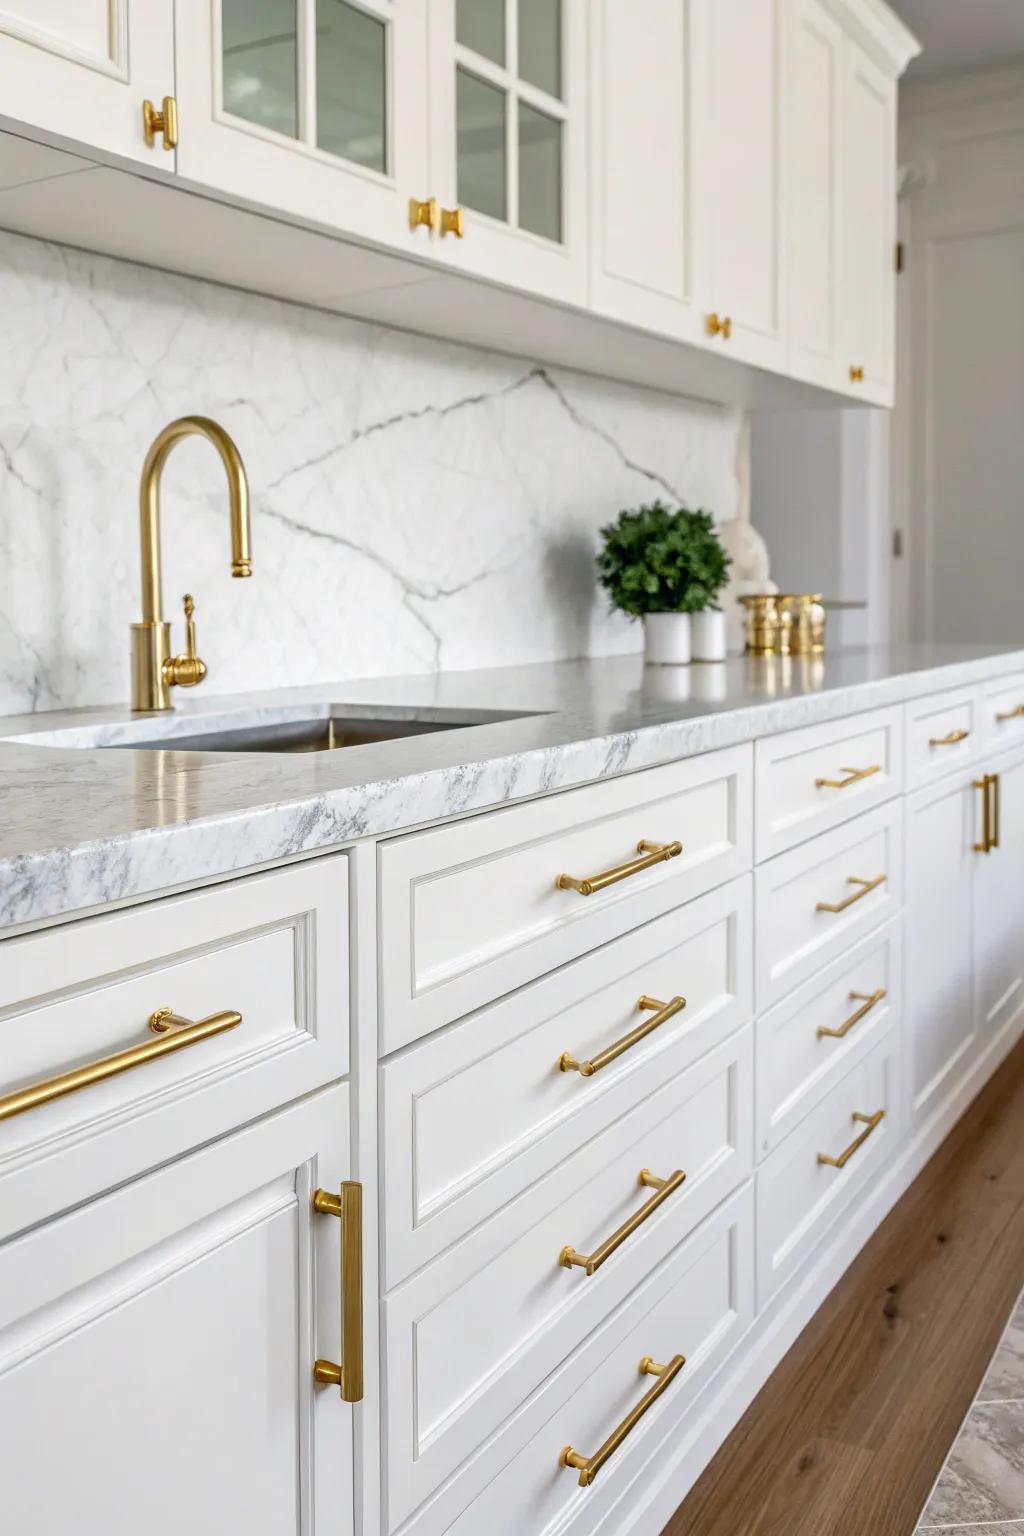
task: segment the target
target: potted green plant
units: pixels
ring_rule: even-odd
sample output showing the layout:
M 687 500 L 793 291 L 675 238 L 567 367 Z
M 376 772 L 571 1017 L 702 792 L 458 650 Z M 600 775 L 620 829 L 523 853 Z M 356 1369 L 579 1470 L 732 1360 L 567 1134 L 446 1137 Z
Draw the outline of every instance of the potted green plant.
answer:
M 653 663 L 686 663 L 693 653 L 700 660 L 725 659 L 725 616 L 711 605 L 726 582 L 730 561 L 717 536 L 711 514 L 702 510 L 671 509 L 660 501 L 622 512 L 616 520 L 602 529 L 603 546 L 597 557 L 599 582 L 608 592 L 612 607 L 644 621 L 646 660 Z M 697 623 L 696 645 L 692 645 L 692 619 Z

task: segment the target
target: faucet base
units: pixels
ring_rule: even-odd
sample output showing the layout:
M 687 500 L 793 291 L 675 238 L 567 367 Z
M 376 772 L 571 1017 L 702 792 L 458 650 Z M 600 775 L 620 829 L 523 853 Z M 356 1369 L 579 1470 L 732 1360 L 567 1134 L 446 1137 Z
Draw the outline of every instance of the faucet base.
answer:
M 166 711 L 173 708 L 170 691 L 165 675 L 165 664 L 170 658 L 170 625 L 167 621 L 134 623 L 131 627 L 131 706 L 133 711 L 142 712 Z

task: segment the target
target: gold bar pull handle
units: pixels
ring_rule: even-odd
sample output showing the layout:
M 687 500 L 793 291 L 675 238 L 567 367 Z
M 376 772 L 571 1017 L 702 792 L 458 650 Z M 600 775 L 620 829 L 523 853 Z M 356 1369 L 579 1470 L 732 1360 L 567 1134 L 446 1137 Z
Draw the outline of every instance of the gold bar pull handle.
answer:
M 992 827 L 992 805 L 990 791 L 993 779 L 993 775 L 985 774 L 979 779 L 973 780 L 973 787 L 982 793 L 982 834 L 981 841 L 973 844 L 973 852 L 988 854 L 996 844 L 993 842 Z
M 839 902 L 835 903 L 817 902 L 816 911 L 834 914 L 842 913 L 885 883 L 887 877 L 884 873 L 870 880 L 857 877 L 848 877 L 847 884 L 857 886 L 857 890 Z
M 592 1276 L 617 1249 L 624 1242 L 655 1213 L 658 1208 L 681 1186 L 687 1176 L 683 1170 L 677 1170 L 667 1179 L 658 1178 L 645 1168 L 640 1171 L 638 1182 L 641 1187 L 653 1188 L 656 1192 L 653 1197 L 606 1239 L 589 1255 L 580 1254 L 570 1245 L 564 1246 L 559 1255 L 559 1264 L 567 1268 L 578 1266 L 584 1268 L 587 1276 Z
M 849 1001 L 860 1001 L 863 1005 L 853 1013 L 837 1028 L 818 1026 L 816 1033 L 818 1038 L 828 1038 L 841 1039 L 881 1001 L 887 996 L 887 988 L 881 987 L 869 994 L 853 991 L 849 993 Z
M 590 1077 L 630 1049 L 672 1017 L 686 1007 L 686 999 L 677 995 L 666 1003 L 643 994 L 638 1001 L 637 1008 L 643 1011 L 656 1010 L 651 1017 L 590 1060 L 578 1061 L 567 1051 L 563 1052 L 557 1063 L 560 1072 L 578 1071 L 582 1077 Z
M 0 1098 L 0 1122 L 71 1093 L 103 1081 L 123 1072 L 169 1055 L 242 1024 L 242 1014 L 232 1010 L 215 1013 L 198 1022 L 180 1016 L 167 1007 L 161 1007 L 151 1015 L 148 1022 L 149 1030 L 160 1037 L 90 1063 Z
M 996 773 L 988 776 L 992 795 L 992 832 L 991 845 L 992 849 L 998 849 L 1000 845 L 1001 813 L 1001 792 L 1000 775 Z
M 314 1378 L 319 1383 L 338 1386 L 342 1400 L 352 1403 L 361 1402 L 364 1393 L 362 1249 L 362 1186 L 358 1182 L 344 1181 L 339 1195 L 317 1188 L 313 1198 L 314 1211 L 340 1218 L 342 1224 L 340 1250 L 341 1364 L 321 1359 L 314 1361 Z
M 636 851 L 642 856 L 590 877 L 579 878 L 563 873 L 556 877 L 555 885 L 557 889 L 571 889 L 584 896 L 589 896 L 611 885 L 641 872 L 659 863 L 678 856 L 683 852 L 683 844 L 677 840 L 664 845 L 646 840 L 639 840 Z
M 956 729 L 943 736 L 929 738 L 929 746 L 936 747 L 958 744 L 968 739 L 970 732 L 965 729 Z
M 686 1363 L 684 1355 L 677 1354 L 666 1365 L 658 1364 L 649 1356 L 644 1356 L 639 1363 L 639 1373 L 643 1376 L 652 1375 L 658 1378 L 655 1384 L 625 1417 L 592 1457 L 588 1457 L 577 1451 L 570 1445 L 564 1447 L 559 1456 L 559 1466 L 579 1471 L 579 1487 L 586 1487 L 593 1483 L 601 1469 L 639 1422 L 671 1384 Z
M 997 723 L 1005 723 L 1018 718 L 1024 718 L 1024 703 L 1020 703 L 1008 711 L 996 713 L 995 718 Z
M 821 788 L 844 789 L 875 775 L 882 771 L 882 765 L 876 764 L 860 769 L 849 767 L 841 767 L 839 771 L 844 777 L 840 779 L 832 779 L 820 777 L 815 779 L 815 787 Z
M 842 1169 L 852 1157 L 867 1140 L 885 1117 L 885 1109 L 880 1109 L 870 1116 L 854 1111 L 852 1118 L 854 1122 L 863 1124 L 866 1128 L 836 1157 L 823 1153 L 818 1154 L 817 1160 L 820 1165 Z

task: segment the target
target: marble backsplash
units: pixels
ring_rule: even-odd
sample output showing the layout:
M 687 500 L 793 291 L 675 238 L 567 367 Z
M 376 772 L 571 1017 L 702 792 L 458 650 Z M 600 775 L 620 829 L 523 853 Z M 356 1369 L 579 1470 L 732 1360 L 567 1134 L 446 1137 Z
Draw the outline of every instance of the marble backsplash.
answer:
M 711 509 L 722 522 L 745 514 L 744 425 L 742 414 L 452 345 L 0 232 L 0 714 L 124 700 L 128 691 L 128 625 L 139 615 L 137 481 L 144 453 L 159 427 L 185 412 L 211 415 L 233 434 L 246 462 L 252 491 L 254 580 L 229 578 L 229 530 L 221 464 L 207 444 L 190 440 L 176 449 L 163 479 L 164 601 L 180 644 L 180 594 L 194 593 L 201 652 L 210 665 L 206 694 L 377 675 L 490 666 L 637 650 L 641 628 L 609 614 L 592 575 L 597 529 L 619 509 L 657 496 Z

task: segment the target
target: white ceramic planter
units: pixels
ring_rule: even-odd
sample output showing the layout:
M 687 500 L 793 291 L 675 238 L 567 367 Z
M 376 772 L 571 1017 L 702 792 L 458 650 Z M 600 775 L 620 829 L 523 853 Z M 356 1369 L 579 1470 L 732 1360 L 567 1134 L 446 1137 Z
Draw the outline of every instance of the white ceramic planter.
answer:
M 691 616 L 686 613 L 662 613 L 644 615 L 645 645 L 645 659 L 647 663 L 676 665 L 688 663 L 691 658 Z
M 727 651 L 726 617 L 724 611 L 709 608 L 692 615 L 691 630 L 693 660 L 708 662 L 719 662 L 725 660 Z

